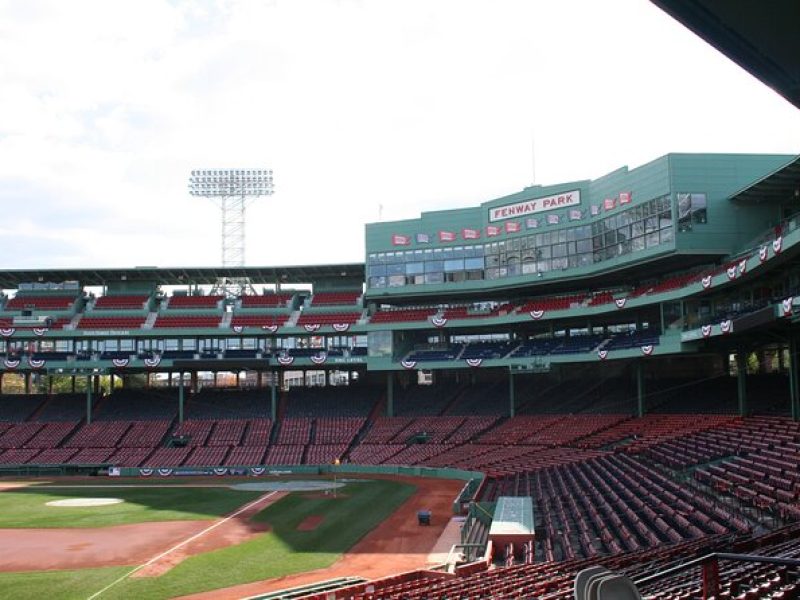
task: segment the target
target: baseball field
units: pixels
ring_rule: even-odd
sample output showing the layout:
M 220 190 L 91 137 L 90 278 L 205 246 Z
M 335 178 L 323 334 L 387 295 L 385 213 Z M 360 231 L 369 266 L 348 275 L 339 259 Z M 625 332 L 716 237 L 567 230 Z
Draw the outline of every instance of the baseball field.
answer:
M 272 481 L 266 487 L 249 482 L 212 480 L 189 482 L 149 480 L 64 480 L 0 484 L 0 598 L 75 599 L 172 598 L 193 595 L 205 598 L 236 598 L 345 575 L 372 577 L 425 566 L 425 560 L 447 521 L 445 517 L 429 529 L 416 525 L 416 511 L 425 507 L 445 516 L 462 483 L 454 480 L 394 479 L 347 480 L 336 489 L 327 489 L 332 482 L 325 480 L 280 483 Z

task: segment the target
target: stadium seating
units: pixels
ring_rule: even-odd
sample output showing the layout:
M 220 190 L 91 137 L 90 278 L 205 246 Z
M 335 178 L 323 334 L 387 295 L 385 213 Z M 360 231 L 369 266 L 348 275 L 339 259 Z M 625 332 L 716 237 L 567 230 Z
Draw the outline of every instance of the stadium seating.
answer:
M 282 292 L 280 293 L 267 293 L 260 295 L 246 295 L 241 297 L 241 308 L 283 308 L 287 306 L 287 303 L 291 301 L 294 296 L 294 292 Z
M 311 304 L 316 306 L 325 305 L 355 305 L 362 294 L 361 290 L 353 290 L 351 291 L 327 292 L 315 292 L 311 298 Z
M 217 295 L 200 296 L 200 295 L 191 296 L 183 295 L 176 295 L 169 298 L 167 306 L 168 310 L 183 310 L 187 309 L 198 310 L 205 310 L 218 308 L 224 297 Z
M 120 294 L 118 295 L 106 295 L 98 297 L 93 303 L 92 310 L 142 310 L 146 308 L 146 304 L 149 300 L 149 295 L 133 294 Z
M 118 329 L 123 330 L 140 329 L 146 320 L 146 316 L 105 316 L 101 317 L 95 316 L 84 316 L 79 319 L 76 329 L 89 330 L 101 330 Z
M 433 307 L 423 307 L 425 308 L 407 309 L 403 309 L 381 310 L 373 314 L 369 321 L 374 324 L 385 323 L 396 323 L 418 321 L 423 321 L 428 319 L 437 313 L 437 309 Z
M 308 312 L 304 311 L 299 317 L 297 321 L 297 326 L 314 325 L 326 325 L 345 324 L 350 325 L 355 324 L 361 317 L 361 312 Z
M 76 295 L 48 295 L 24 294 L 20 292 L 13 298 L 6 303 L 5 310 L 9 312 L 14 311 L 30 310 L 37 311 L 67 311 L 71 309 L 77 300 Z

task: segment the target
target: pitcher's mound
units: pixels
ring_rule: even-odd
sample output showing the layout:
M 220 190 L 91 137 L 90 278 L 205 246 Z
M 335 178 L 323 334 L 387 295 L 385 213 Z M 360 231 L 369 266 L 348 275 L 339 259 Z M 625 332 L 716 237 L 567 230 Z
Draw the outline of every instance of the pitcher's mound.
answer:
M 62 507 L 95 507 L 113 505 L 124 502 L 124 500 L 117 498 L 69 498 L 71 499 L 66 499 L 50 501 L 46 503 L 47 506 Z

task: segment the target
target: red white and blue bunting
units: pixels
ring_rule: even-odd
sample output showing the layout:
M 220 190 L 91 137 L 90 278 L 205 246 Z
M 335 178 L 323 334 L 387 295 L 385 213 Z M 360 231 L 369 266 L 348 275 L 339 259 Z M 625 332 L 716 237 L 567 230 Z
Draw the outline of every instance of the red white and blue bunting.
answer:
M 793 313 L 793 297 L 791 296 L 782 301 L 783 317 L 791 317 Z
M 708 289 L 712 286 L 713 280 L 713 279 L 712 275 L 708 275 L 701 278 L 701 284 L 704 289 Z
M 650 344 L 646 345 L 641 346 L 641 351 L 645 356 L 649 356 L 653 354 L 654 350 L 654 346 Z
M 738 272 L 740 276 L 745 274 L 747 270 L 747 259 L 745 258 L 738 263 Z
M 161 360 L 161 355 L 155 355 L 144 359 L 144 365 L 149 368 L 155 368 L 160 364 Z
M 711 336 L 712 330 L 712 325 L 705 325 L 701 326 L 701 332 L 702 336 L 706 338 Z
M 401 360 L 401 364 L 405 369 L 409 369 L 410 370 L 416 368 L 417 364 L 417 361 L 409 360 Z
M 141 468 L 140 470 L 139 468 L 139 473 L 141 476 L 148 477 L 152 475 L 154 471 L 152 468 Z
M 308 332 L 315 332 L 320 329 L 321 325 L 316 323 L 314 324 L 306 324 L 302 327 Z
M 295 359 L 293 356 L 282 355 L 277 357 L 277 360 L 280 365 L 285 366 L 289 366 L 293 364 Z
M 338 332 L 345 332 L 350 329 L 350 324 L 348 323 L 335 323 L 331 325 L 333 329 Z
M 166 477 L 172 475 L 173 471 L 173 469 L 169 468 L 159 468 L 157 471 L 159 476 Z
M 327 353 L 322 352 L 316 355 L 310 357 L 311 362 L 317 365 L 321 365 L 325 363 L 327 360 Z
M 732 280 L 736 278 L 736 272 L 737 274 L 736 266 L 732 266 L 727 268 L 727 276 L 729 280 Z
M 233 325 L 232 327 L 232 331 L 235 333 L 242 333 L 243 329 L 244 329 L 243 326 L 239 325 Z
M 34 327 L 36 328 L 31 329 L 35 336 L 40 337 L 44 336 L 48 330 L 47 328 Z
M 768 256 L 768 247 L 767 245 L 763 245 L 759 247 L 759 259 L 761 263 L 765 262 L 767 260 Z
M 264 474 L 267 468 L 263 467 L 253 467 L 249 469 L 249 474 L 252 476 L 260 476 Z
M 0 336 L 4 337 L 8 337 L 12 336 L 15 332 L 15 328 L 11 327 L 6 328 L 4 327 L 5 328 L 0 328 Z
M 602 349 L 597 351 L 598 358 L 601 360 L 606 360 L 606 359 L 608 355 L 608 350 L 607 350 Z
M 444 327 L 448 321 L 447 318 L 434 315 L 430 317 L 430 321 L 435 327 L 440 328 Z
M 124 368 L 128 366 L 130 361 L 129 358 L 112 358 L 112 365 L 118 368 Z
M 12 359 L 8 357 L 4 359 L 3 363 L 6 369 L 16 369 L 20 364 L 20 360 L 18 359 Z
M 530 317 L 535 320 L 539 320 L 544 317 L 545 311 L 543 310 L 531 310 L 529 313 Z
M 474 358 L 472 359 L 465 359 L 466 364 L 470 367 L 474 368 L 478 368 L 482 365 L 483 359 L 481 358 Z
M 614 302 L 617 308 L 620 309 L 624 308 L 626 304 L 627 298 L 619 298 L 614 300 Z
M 223 476 L 227 474 L 228 470 L 226 467 L 215 467 L 217 468 L 213 468 L 213 471 L 216 476 Z
M 780 236 L 773 240 L 772 245 L 774 254 L 780 254 L 782 250 L 782 236 Z
M 278 325 L 264 325 L 263 324 L 262 329 L 271 333 L 275 333 L 278 329 Z
M 732 332 L 733 328 L 733 324 L 732 320 L 728 319 L 721 322 L 720 325 L 721 332 L 724 334 L 728 334 Z
M 36 359 L 32 357 L 28 357 L 28 364 L 31 369 L 40 369 L 44 367 L 47 362 L 43 359 Z

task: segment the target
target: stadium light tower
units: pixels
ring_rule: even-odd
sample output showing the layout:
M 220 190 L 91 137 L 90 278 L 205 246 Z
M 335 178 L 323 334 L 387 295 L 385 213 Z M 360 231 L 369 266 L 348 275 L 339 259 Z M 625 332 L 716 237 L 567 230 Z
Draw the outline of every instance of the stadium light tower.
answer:
M 257 197 L 272 195 L 274 191 L 273 174 L 271 169 L 207 169 L 191 171 L 189 179 L 189 195 L 202 197 L 212 200 L 221 208 L 221 243 L 223 267 L 245 267 L 245 242 L 246 206 Z M 218 284 L 226 294 L 232 296 L 239 295 L 250 283 L 244 278 L 224 278 Z

